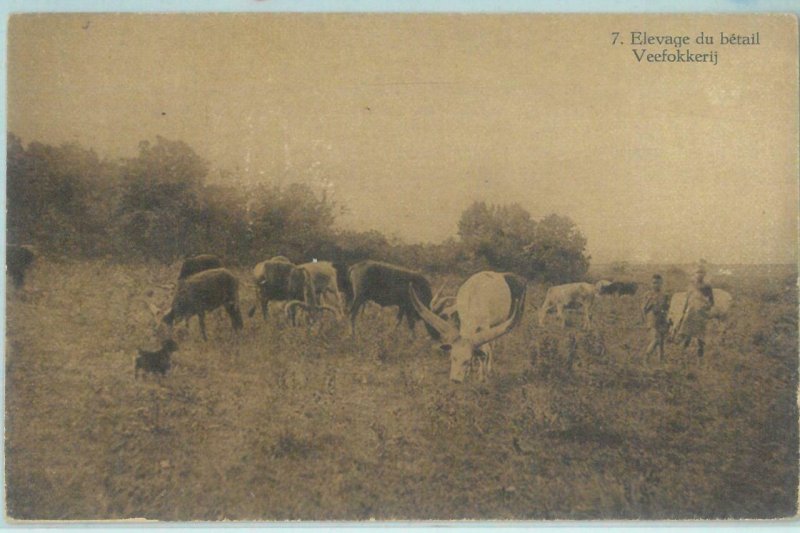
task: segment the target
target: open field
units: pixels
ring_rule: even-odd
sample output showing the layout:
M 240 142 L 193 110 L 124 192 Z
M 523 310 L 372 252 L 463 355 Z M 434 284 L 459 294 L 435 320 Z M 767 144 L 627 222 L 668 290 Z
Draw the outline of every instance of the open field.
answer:
M 24 291 L 9 293 L 7 304 L 6 408 L 6 471 L 8 515 L 20 519 L 75 519 L 143 517 L 168 520 L 266 519 L 639 518 L 781 517 L 796 513 L 798 474 L 797 398 L 798 342 L 797 274 L 792 267 L 752 267 L 711 283 L 729 290 L 736 298 L 725 336 L 712 335 L 702 364 L 669 345 L 667 364 L 644 363 L 639 356 L 647 341 L 638 317 L 639 297 L 602 298 L 596 306 L 594 333 L 558 329 L 552 317 L 544 329 L 536 325 L 535 307 L 542 302 L 544 287 L 530 285 L 525 315 L 519 327 L 495 343 L 495 373 L 488 383 L 450 384 L 447 358 L 436 350 L 419 323 L 414 337 L 404 327 L 393 332 L 394 312 L 368 306 L 354 341 L 330 318 L 310 335 L 305 327 L 289 328 L 278 311 L 265 324 L 258 313 L 237 337 L 222 310 L 207 317 L 209 342 L 202 342 L 195 318 L 186 333 L 180 325 L 174 370 L 163 379 L 134 380 L 132 359 L 138 347 L 156 348 L 152 333 L 155 322 L 146 304 L 163 305 L 170 297 L 160 286 L 176 279 L 176 268 L 115 265 L 99 261 L 55 263 L 39 260 Z M 687 280 L 678 270 L 665 270 L 667 291 L 683 290 Z M 240 270 L 242 308 L 246 311 L 255 297 L 247 274 Z M 645 284 L 653 270 L 633 268 L 627 277 Z M 461 280 L 450 279 L 450 294 Z

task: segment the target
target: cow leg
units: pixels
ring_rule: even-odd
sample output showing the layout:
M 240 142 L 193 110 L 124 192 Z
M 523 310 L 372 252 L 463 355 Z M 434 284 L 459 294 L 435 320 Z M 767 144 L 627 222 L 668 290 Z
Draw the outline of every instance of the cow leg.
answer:
M 333 292 L 335 292 L 335 296 L 337 303 L 337 308 L 339 309 L 340 313 L 340 317 L 343 317 L 345 312 L 345 304 L 340 291 L 337 290 Z
M 488 353 L 484 351 L 484 353 L 476 356 L 475 359 L 477 359 L 478 364 L 477 377 L 479 382 L 486 382 L 487 380 L 488 369 L 487 366 Z
M 413 315 L 409 312 L 406 312 L 406 317 L 409 329 L 411 332 L 413 338 L 416 338 L 415 333 L 416 320 Z
M 412 308 L 405 308 L 401 306 L 400 308 L 402 313 L 402 317 L 406 319 L 407 324 L 409 328 L 413 334 L 415 323 L 416 325 L 416 319 L 414 318 L 415 312 Z
M 297 327 L 299 323 L 299 313 L 305 313 L 305 311 L 301 310 L 300 306 L 294 306 L 291 311 L 290 316 L 290 322 L 293 327 Z M 306 318 L 306 324 L 307 322 L 307 316 Z
M 402 323 L 404 316 L 405 318 L 405 313 L 401 306 L 398 310 L 397 317 L 397 322 L 395 325 L 394 330 L 397 330 L 401 323 Z
M 237 304 L 235 302 L 226 304 L 225 308 L 231 320 L 232 326 L 235 331 L 241 329 L 242 325 L 241 314 Z
M 355 327 L 356 319 L 360 311 L 362 311 L 366 303 L 365 299 L 358 295 L 354 297 L 354 300 L 350 312 L 350 332 L 351 336 L 355 337 Z
M 256 296 L 256 303 L 251 306 L 248 311 L 248 317 L 252 318 L 255 313 L 257 305 L 262 304 L 262 313 L 263 311 L 263 305 L 261 291 L 260 287 L 257 283 L 255 288 Z
M 329 302 L 336 310 L 337 319 L 341 318 L 344 314 L 341 297 L 336 289 L 329 287 L 325 289 L 324 295 L 328 295 L 327 297 L 322 299 L 320 303 L 325 303 Z
M 540 308 L 538 313 L 539 325 L 540 327 L 544 327 L 545 320 L 547 315 L 549 311 L 549 306 L 547 302 L 545 302 L 541 308 Z
M 491 375 L 493 372 L 493 349 L 490 344 L 486 344 L 484 350 L 487 355 L 487 365 L 486 370 L 488 375 Z
M 310 331 L 311 329 L 317 321 L 317 316 L 316 307 L 311 307 L 306 309 L 304 315 L 306 331 Z
M 482 361 L 479 355 L 473 354 L 472 358 L 468 367 L 468 371 L 465 375 L 465 382 L 468 375 L 475 373 L 477 381 L 482 381 Z
M 560 319 L 562 328 L 566 328 L 566 316 L 564 312 L 564 306 L 562 305 L 557 305 L 556 310 L 557 317 Z
M 201 333 L 204 341 L 207 341 L 206 328 L 205 330 L 204 312 L 199 312 L 198 317 Z
M 261 308 L 262 316 L 265 321 L 268 319 L 268 314 L 269 298 L 267 297 L 264 297 L 260 298 L 260 304 Z

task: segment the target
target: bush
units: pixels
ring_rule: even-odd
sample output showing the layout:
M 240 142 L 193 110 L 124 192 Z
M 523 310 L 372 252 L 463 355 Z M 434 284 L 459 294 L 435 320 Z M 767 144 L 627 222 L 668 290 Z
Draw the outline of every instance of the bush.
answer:
M 568 217 L 551 214 L 537 222 L 531 218 L 529 213 L 517 204 L 495 206 L 480 202 L 476 202 L 464 211 L 459 222 L 459 235 L 466 251 L 476 258 L 481 259 L 495 269 L 515 272 L 532 280 L 559 283 L 581 279 L 587 274 L 590 258 L 585 253 L 586 239 Z
M 245 187 L 230 185 L 241 182 L 231 172 L 219 171 L 228 183 L 207 185 L 210 164 L 185 143 L 156 136 L 155 142 L 141 141 L 137 157 L 113 161 L 102 160 L 92 151 L 71 143 L 57 147 L 34 142 L 24 147 L 21 140 L 10 133 L 8 144 L 8 233 L 10 242 L 39 244 L 56 255 L 92 257 L 111 254 L 122 261 L 157 261 L 166 265 L 196 253 L 216 253 L 231 265 L 249 265 L 279 254 L 299 263 L 318 258 L 348 264 L 367 259 L 387 261 L 433 274 L 455 273 L 463 276 L 484 269 L 515 272 L 530 279 L 554 283 L 584 279 L 590 261 L 585 252 L 586 240 L 569 218 L 553 214 L 536 221 L 519 204 L 491 205 L 478 201 L 464 211 L 459 222 L 459 239 L 451 238 L 441 243 L 408 244 L 375 231 L 336 231 L 335 222 L 342 209 L 323 193 L 319 195 L 308 185 L 295 183 L 284 187 L 268 184 Z

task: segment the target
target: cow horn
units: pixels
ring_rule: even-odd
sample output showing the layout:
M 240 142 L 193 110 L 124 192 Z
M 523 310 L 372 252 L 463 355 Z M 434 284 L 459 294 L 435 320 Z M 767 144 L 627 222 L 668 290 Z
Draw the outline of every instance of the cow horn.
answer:
M 422 319 L 433 328 L 438 331 L 443 338 L 454 337 L 458 336 L 458 331 L 446 321 L 434 313 L 423 304 L 420 301 L 411 283 L 409 285 L 409 292 L 412 304 Z
M 436 313 L 440 316 L 445 316 L 449 318 L 451 318 L 456 312 L 457 314 L 457 309 L 455 305 L 455 298 L 453 298 L 453 305 L 444 306 L 440 311 L 439 313 Z
M 439 306 L 439 298 L 446 284 L 446 282 L 442 284 L 442 285 L 433 296 L 430 303 L 430 307 L 433 312 L 438 314 L 437 309 L 438 304 Z
M 321 311 L 330 311 L 336 318 L 340 317 L 340 312 L 337 308 L 327 305 L 320 305 L 315 308 Z
M 284 311 L 287 315 L 291 312 L 294 307 L 301 307 L 304 309 L 308 308 L 307 307 L 305 303 L 299 300 L 291 300 L 286 303 L 284 307 Z
M 525 301 L 526 292 L 523 292 L 521 296 L 515 303 L 507 320 L 491 328 L 479 332 L 475 335 L 471 339 L 476 348 L 491 341 L 501 336 L 510 331 L 513 327 L 517 325 L 521 319 Z
M 441 316 L 442 312 L 447 308 L 453 307 L 456 302 L 456 297 L 452 296 L 441 298 L 441 299 L 437 301 L 435 305 L 432 302 L 431 308 L 434 313 Z

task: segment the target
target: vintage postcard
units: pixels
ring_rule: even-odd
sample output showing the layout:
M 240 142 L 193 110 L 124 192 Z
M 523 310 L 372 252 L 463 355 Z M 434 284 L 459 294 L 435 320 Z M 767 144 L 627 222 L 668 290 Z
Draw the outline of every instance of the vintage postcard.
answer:
M 283 14 L 89 14 L 12 14 L 8 28 L 5 422 L 5 501 L 8 520 L 310 521 L 327 520 L 778 519 L 796 516 L 798 500 L 798 21 L 793 15 Z

